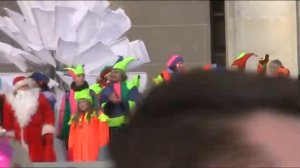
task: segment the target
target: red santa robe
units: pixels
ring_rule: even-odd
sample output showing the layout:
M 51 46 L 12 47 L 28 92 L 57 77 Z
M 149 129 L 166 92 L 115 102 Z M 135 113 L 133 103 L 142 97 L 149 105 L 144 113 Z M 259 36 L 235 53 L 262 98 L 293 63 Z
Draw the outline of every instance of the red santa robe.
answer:
M 23 147 L 27 150 L 32 161 L 36 162 L 55 161 L 56 159 L 53 147 L 53 134 L 55 133 L 54 120 L 54 114 L 50 105 L 45 97 L 40 93 L 40 89 L 36 88 L 31 90 L 32 96 L 26 98 L 25 100 L 17 96 L 12 93 L 6 95 L 6 100 L 4 103 L 4 116 L 3 127 L 20 142 Z

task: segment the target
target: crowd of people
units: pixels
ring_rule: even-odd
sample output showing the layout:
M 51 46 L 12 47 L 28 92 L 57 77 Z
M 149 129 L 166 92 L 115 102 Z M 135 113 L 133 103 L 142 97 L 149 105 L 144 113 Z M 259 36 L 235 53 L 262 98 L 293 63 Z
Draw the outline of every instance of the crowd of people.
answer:
M 1 119 L 0 136 L 10 137 L 15 139 L 23 148 L 28 154 L 32 162 L 51 162 L 56 161 L 56 156 L 53 144 L 57 137 L 64 142 L 67 161 L 93 161 L 109 159 L 111 154 L 108 149 L 108 145 L 112 142 L 123 141 L 125 146 L 112 145 L 112 151 L 118 150 L 118 155 L 112 154 L 112 156 L 117 158 L 127 152 L 128 157 L 132 155 L 138 157 L 138 152 L 134 153 L 132 143 L 136 141 L 138 137 L 133 137 L 133 141 L 129 140 L 123 140 L 126 127 L 137 114 L 142 113 L 151 118 L 152 115 L 164 117 L 165 111 L 173 110 L 176 111 L 176 105 L 171 109 L 164 109 L 166 106 L 161 105 L 161 114 L 147 114 L 160 109 L 158 105 L 169 99 L 168 95 L 173 96 L 172 92 L 161 90 L 161 103 L 149 98 L 142 102 L 141 93 L 139 92 L 140 78 L 138 75 L 130 81 L 126 74 L 128 64 L 137 59 L 133 57 L 120 57 L 114 65 L 103 68 L 95 84 L 89 85 L 85 80 L 84 64 L 65 68 L 66 72 L 72 77 L 73 81 L 69 88 L 63 96 L 58 114 L 58 121 L 55 121 L 55 114 L 54 112 L 57 100 L 55 95 L 48 86 L 50 78 L 41 72 L 34 72 L 29 76 L 18 76 L 13 81 L 13 90 L 1 96 Z M 278 60 L 269 61 L 269 54 L 264 57 L 260 57 L 252 53 L 241 53 L 237 59 L 233 62 L 230 69 L 233 71 L 251 71 L 256 73 L 275 77 L 280 76 L 289 77 L 290 73 L 288 69 Z M 153 85 L 159 90 L 167 86 L 162 84 L 182 78 L 191 72 L 184 67 L 184 60 L 182 56 L 178 55 L 172 55 L 166 63 L 166 68 L 157 77 L 153 78 Z M 200 68 L 204 71 L 217 71 L 221 70 L 220 66 L 213 64 L 207 64 Z M 153 139 L 145 131 L 141 138 L 149 137 L 144 141 L 150 144 L 162 139 Z M 151 145 L 149 145 L 149 150 L 140 146 L 136 147 L 137 151 L 142 148 L 148 152 L 150 157 L 149 164 L 152 158 Z M 185 102 L 189 100 L 188 104 L 193 104 L 195 97 L 191 96 Z M 179 94 L 176 98 L 182 96 L 182 100 L 190 96 Z M 136 110 L 138 104 L 143 104 L 140 109 Z M 138 141 L 136 145 L 147 145 Z M 197 91 L 191 91 L 196 86 L 191 86 L 190 93 Z M 56 122 L 58 122 L 58 128 L 54 127 Z M 188 82 L 184 87 L 190 87 Z M 167 130 L 173 128 L 162 127 Z M 136 160 L 136 164 L 143 164 Z M 140 166 L 127 166 L 130 167 L 142 167 Z M 146 106 L 149 100 L 150 106 Z M 160 124 L 159 119 L 156 124 Z M 122 162 L 124 168 L 126 164 Z M 176 99 L 172 103 L 176 103 Z M 150 127 L 151 124 L 145 127 Z

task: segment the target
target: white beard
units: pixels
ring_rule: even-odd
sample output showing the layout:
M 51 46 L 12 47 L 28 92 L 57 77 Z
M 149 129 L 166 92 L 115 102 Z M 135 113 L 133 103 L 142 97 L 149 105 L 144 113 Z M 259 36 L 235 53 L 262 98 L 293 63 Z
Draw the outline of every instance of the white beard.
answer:
M 260 58 L 256 56 L 253 56 L 249 58 L 246 63 L 245 67 L 245 71 L 248 72 L 253 73 L 257 73 L 257 67 L 259 63 Z
M 38 100 L 40 92 L 40 89 L 36 88 L 35 89 L 27 90 L 19 90 L 15 96 L 13 94 L 9 94 L 8 96 L 8 100 L 11 105 L 13 110 L 14 110 L 14 114 L 21 128 L 22 128 L 26 127 L 31 120 L 31 116 L 35 114 L 37 110 L 38 106 Z

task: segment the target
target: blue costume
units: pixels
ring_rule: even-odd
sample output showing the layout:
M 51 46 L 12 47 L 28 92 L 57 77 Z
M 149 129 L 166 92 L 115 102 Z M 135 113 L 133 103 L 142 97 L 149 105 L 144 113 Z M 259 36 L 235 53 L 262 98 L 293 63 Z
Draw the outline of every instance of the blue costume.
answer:
M 140 94 L 138 90 L 139 82 L 140 79 L 138 75 L 137 77 L 130 81 L 129 80 L 118 82 L 113 83 L 108 85 L 107 87 L 102 90 L 100 101 L 101 99 L 101 106 L 103 109 L 105 114 L 109 117 L 109 121 L 108 121 L 110 129 L 111 128 L 115 128 L 122 127 L 126 122 L 128 116 L 134 109 L 136 105 L 136 104 L 140 98 Z M 127 65 L 132 61 L 135 59 L 132 57 L 128 57 L 122 60 L 120 60 L 114 65 L 113 69 L 116 70 L 120 70 L 124 72 L 125 73 Z M 114 102 L 110 100 L 110 96 L 114 94 L 119 98 L 120 98 L 120 102 Z

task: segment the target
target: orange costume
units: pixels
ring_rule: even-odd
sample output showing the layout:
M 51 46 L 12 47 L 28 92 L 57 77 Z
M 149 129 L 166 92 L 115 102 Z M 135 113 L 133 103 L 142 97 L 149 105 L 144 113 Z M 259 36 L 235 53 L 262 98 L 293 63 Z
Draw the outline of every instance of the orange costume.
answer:
M 283 67 L 279 67 L 281 68 L 278 68 L 276 75 L 278 76 L 289 77 L 290 76 L 290 72 L 287 68 Z
M 80 117 L 76 123 L 74 120 L 74 114 L 71 118 L 69 123 L 70 127 L 69 137 L 68 142 L 68 159 L 71 161 L 97 161 L 100 153 L 99 154 L 100 149 L 108 144 L 109 138 L 109 129 L 107 121 L 108 121 L 108 117 L 101 111 L 99 116 L 94 112 L 88 117 L 88 112 L 84 112 L 78 116 Z M 89 92 L 88 90 L 85 96 L 89 96 Z

